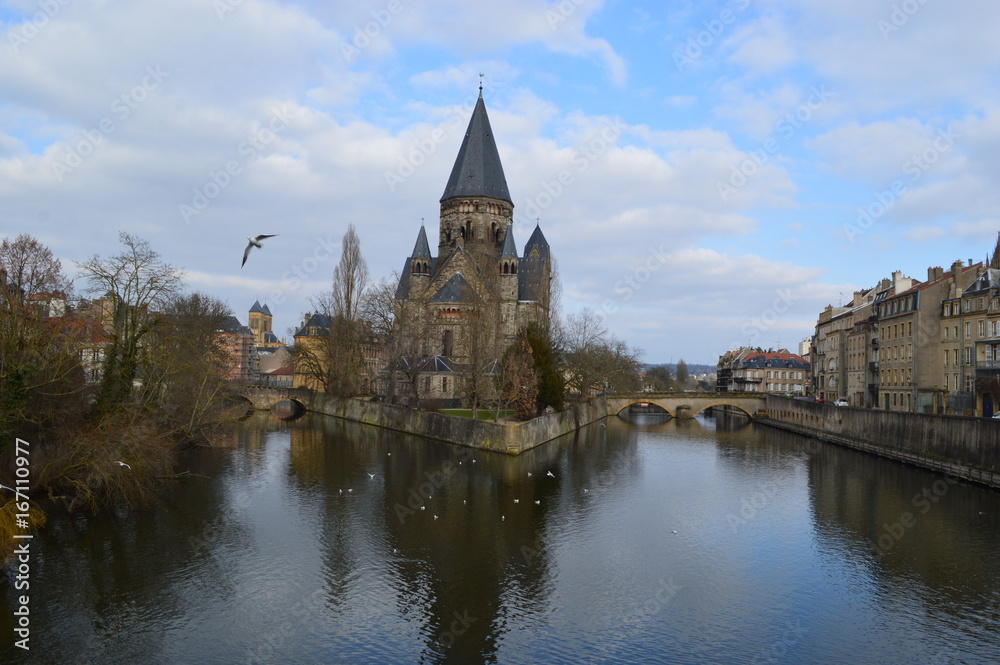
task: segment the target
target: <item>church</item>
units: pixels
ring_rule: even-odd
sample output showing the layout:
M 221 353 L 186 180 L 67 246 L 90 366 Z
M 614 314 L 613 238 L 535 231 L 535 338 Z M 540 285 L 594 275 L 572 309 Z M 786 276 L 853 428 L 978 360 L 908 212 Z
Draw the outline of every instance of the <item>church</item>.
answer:
M 415 393 L 421 399 L 435 398 L 453 403 L 467 396 L 463 379 L 471 371 L 490 367 L 530 322 L 546 324 L 550 306 L 551 255 L 549 246 L 538 224 L 519 255 L 514 236 L 512 202 L 481 91 L 440 203 L 440 215 L 436 256 L 432 254 L 426 230 L 421 226 L 411 255 L 405 261 L 396 293 L 397 321 L 409 328 L 408 333 L 415 342 L 415 354 L 403 359 L 417 385 Z

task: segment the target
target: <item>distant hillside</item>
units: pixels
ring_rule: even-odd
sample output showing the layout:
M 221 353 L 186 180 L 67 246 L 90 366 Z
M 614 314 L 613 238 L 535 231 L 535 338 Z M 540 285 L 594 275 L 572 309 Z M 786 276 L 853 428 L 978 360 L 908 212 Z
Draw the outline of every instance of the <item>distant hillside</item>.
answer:
M 689 363 L 687 365 L 689 375 L 711 374 L 716 373 L 717 369 L 716 365 L 695 364 Z M 643 370 L 644 372 L 653 367 L 661 366 L 667 368 L 673 377 L 676 373 L 676 363 L 657 363 L 655 364 L 643 364 Z

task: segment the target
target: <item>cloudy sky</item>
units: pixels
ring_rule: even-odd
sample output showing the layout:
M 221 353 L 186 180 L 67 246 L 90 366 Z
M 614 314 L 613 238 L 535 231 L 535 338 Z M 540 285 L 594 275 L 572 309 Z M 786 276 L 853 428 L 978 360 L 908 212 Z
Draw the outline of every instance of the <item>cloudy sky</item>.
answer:
M 281 335 L 309 309 L 308 296 L 328 288 L 347 224 L 355 223 L 373 278 L 401 269 L 423 220 L 435 245 L 440 200 L 481 82 L 515 208 L 515 237 L 520 249 L 538 220 L 558 261 L 564 312 L 600 311 L 614 334 L 645 350 L 646 362 L 710 362 L 736 343 L 792 347 L 810 333 L 818 312 L 897 270 L 924 279 L 927 266 L 986 257 L 1000 232 L 1000 74 L 1000 7 L 992 0 L 735 0 L 724 2 L 578 0 L 297 2 L 262 0 L 0 0 L 0 237 L 28 231 L 50 247 L 73 275 L 76 261 L 117 252 L 119 230 L 139 235 L 186 274 L 188 286 L 224 298 L 243 321 L 255 298 L 269 304 Z M 280 233 L 239 268 L 246 235 Z

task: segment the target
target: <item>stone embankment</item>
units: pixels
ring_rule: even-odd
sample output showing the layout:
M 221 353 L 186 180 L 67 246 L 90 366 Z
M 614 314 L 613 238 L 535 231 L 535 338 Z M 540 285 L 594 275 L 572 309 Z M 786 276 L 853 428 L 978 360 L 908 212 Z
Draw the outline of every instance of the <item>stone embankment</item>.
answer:
M 945 473 L 1000 489 L 1000 420 L 970 417 L 896 412 L 836 406 L 773 395 L 767 395 L 767 418 L 757 419 L 764 424 Z
M 595 398 L 591 401 L 572 405 L 563 411 L 544 415 L 526 422 L 516 423 L 496 423 L 449 415 L 432 411 L 426 411 L 354 398 L 341 398 L 311 391 L 289 390 L 284 392 L 283 398 L 295 399 L 309 411 L 456 444 L 515 455 L 578 429 L 583 426 L 606 417 L 608 412 L 604 397 Z M 268 408 L 263 402 L 258 405 L 254 399 L 256 408 Z

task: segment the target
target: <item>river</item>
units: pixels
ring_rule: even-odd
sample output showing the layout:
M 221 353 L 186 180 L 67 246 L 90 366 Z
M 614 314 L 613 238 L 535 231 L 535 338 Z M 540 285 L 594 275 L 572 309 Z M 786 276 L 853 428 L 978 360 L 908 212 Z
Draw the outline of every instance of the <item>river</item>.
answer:
M 307 417 L 288 423 L 263 414 L 248 421 L 216 448 L 196 451 L 185 461 L 192 471 L 172 484 L 154 509 L 54 516 L 32 543 L 30 652 L 12 646 L 17 591 L 4 589 L 9 611 L 0 616 L 0 663 L 200 664 L 289 663 L 1000 663 L 1000 492 L 792 434 L 723 417 L 678 421 L 645 416 L 630 424 L 615 417 L 515 457 L 462 448 L 329 418 Z

